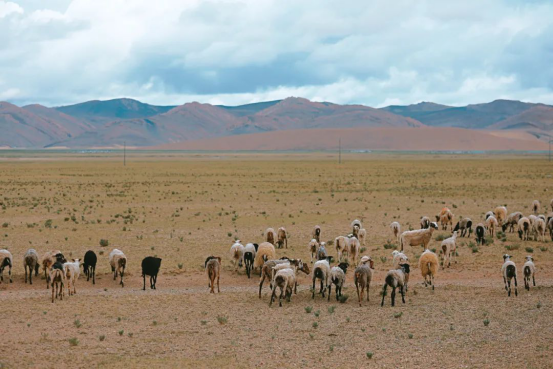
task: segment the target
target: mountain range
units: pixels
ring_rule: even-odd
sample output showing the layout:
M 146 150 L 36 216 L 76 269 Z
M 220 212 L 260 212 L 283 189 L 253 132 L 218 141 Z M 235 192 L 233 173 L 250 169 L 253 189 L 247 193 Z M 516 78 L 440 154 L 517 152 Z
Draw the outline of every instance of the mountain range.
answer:
M 125 98 L 102 101 L 95 100 L 73 105 L 50 108 L 35 104 L 21 107 L 5 102 L 0 102 L 0 148 L 50 148 L 57 147 L 80 148 L 119 147 L 125 144 L 129 147 L 198 148 L 192 142 L 214 143 L 216 147 L 223 147 L 226 139 L 245 149 L 244 139 L 275 142 L 265 146 L 273 150 L 330 149 L 333 144 L 324 139 L 325 135 L 350 137 L 350 143 L 357 149 L 386 148 L 385 142 L 389 142 L 389 149 L 402 148 L 401 141 L 419 136 L 420 150 L 431 149 L 428 145 L 434 141 L 422 140 L 421 131 L 428 137 L 435 135 L 437 140 L 445 139 L 462 142 L 474 149 L 486 146 L 484 138 L 489 137 L 490 147 L 520 149 L 526 147 L 535 148 L 550 139 L 553 128 L 553 106 L 506 100 L 498 100 L 488 103 L 456 107 L 427 102 L 405 106 L 393 106 L 377 109 L 362 105 L 342 105 L 326 102 L 314 102 L 303 98 L 291 97 L 286 99 L 235 106 L 213 105 L 194 102 L 176 106 L 156 106 Z M 378 140 L 379 135 L 388 137 L 392 133 L 397 137 L 393 140 Z M 370 134 L 371 139 L 360 140 Z M 478 131 L 468 133 L 463 130 Z

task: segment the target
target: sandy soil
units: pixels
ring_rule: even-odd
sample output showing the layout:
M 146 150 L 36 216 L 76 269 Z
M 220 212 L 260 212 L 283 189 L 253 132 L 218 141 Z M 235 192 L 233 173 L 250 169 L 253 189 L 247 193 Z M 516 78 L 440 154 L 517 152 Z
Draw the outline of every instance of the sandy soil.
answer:
M 507 233 L 486 246 L 474 247 L 474 239 L 459 239 L 459 262 L 437 274 L 435 291 L 424 287 L 416 261 L 422 250 L 414 247 L 406 250 L 414 266 L 406 304 L 380 306 L 380 292 L 385 273 L 391 266 L 392 237 L 388 224 L 397 219 L 404 229 L 417 226 L 420 215 L 432 215 L 448 205 L 457 217 L 470 216 L 476 223 L 494 206 L 506 204 L 510 212 L 519 210 L 527 214 L 534 198 L 546 205 L 551 200 L 552 176 L 550 164 L 537 159 L 467 158 L 453 161 L 438 157 L 385 158 L 348 160 L 340 166 L 329 160 L 302 156 L 302 160 L 245 158 L 229 160 L 131 160 L 125 169 L 112 160 L 0 162 L 1 246 L 14 253 L 14 284 L 0 283 L 1 367 L 58 367 L 70 363 L 75 367 L 360 367 L 366 365 L 391 368 L 434 367 L 457 368 L 552 367 L 553 260 L 550 240 L 521 242 L 515 234 Z M 361 218 L 369 236 L 364 251 L 376 260 L 369 301 L 359 308 L 350 270 L 344 292 L 350 297 L 345 304 L 309 294 L 310 276 L 300 276 L 300 289 L 290 302 L 268 308 L 268 286 L 258 299 L 258 275 L 249 280 L 243 271 L 233 272 L 227 253 L 235 236 L 244 242 L 260 242 L 265 228 L 285 226 L 290 234 L 289 250 L 277 250 L 277 254 L 308 259 L 307 245 L 313 225 L 322 225 L 324 241 L 349 232 L 351 219 Z M 96 286 L 79 277 L 77 294 L 51 304 L 45 281 L 39 275 L 32 286 L 24 283 L 22 255 L 31 246 L 40 253 L 59 247 L 67 256 L 82 257 L 89 248 L 99 254 L 98 275 Z M 520 270 L 518 297 L 507 298 L 500 273 L 501 255 L 507 251 L 521 269 L 525 255 L 533 253 L 538 270 L 535 288 L 525 292 Z M 141 291 L 140 260 L 149 254 L 164 258 L 157 290 Z M 206 255 L 216 254 L 224 257 L 220 294 L 210 295 L 202 265 Z M 107 255 L 116 246 L 129 256 L 129 272 L 123 289 L 110 276 Z M 439 247 L 436 237 L 449 235 L 449 231 L 437 231 L 430 247 Z M 101 238 L 110 240 L 109 248 L 98 245 Z

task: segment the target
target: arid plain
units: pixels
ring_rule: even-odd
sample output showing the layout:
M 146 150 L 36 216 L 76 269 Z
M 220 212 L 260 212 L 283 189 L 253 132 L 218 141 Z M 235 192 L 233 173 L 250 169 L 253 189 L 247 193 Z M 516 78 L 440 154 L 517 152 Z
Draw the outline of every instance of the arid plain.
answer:
M 533 199 L 541 200 L 543 215 L 552 212 L 549 204 L 553 196 L 553 166 L 542 157 L 531 156 L 348 154 L 340 166 L 332 154 L 227 154 L 131 153 L 124 168 L 120 159 L 107 154 L 87 155 L 40 153 L 20 158 L 18 154 L 2 154 L 0 161 L 0 248 L 8 248 L 14 256 L 14 282 L 0 284 L 0 367 L 301 367 L 346 367 L 507 368 L 511 367 L 546 368 L 553 364 L 553 245 L 548 235 L 546 241 L 521 241 L 514 232 L 499 236 L 486 246 L 475 246 L 474 236 L 458 239 L 458 263 L 438 272 L 435 291 L 424 287 L 416 261 L 423 250 L 419 247 L 406 247 L 413 266 L 406 304 L 380 306 L 380 294 L 385 273 L 391 268 L 391 244 L 396 244 L 389 226 L 392 221 L 399 221 L 403 229 L 418 228 L 421 215 L 434 216 L 446 205 L 454 212 L 456 222 L 462 215 L 480 223 L 486 212 L 501 204 L 528 216 Z M 322 226 L 322 239 L 328 241 L 350 232 L 350 222 L 360 218 L 368 235 L 364 253 L 375 259 L 375 275 L 370 292 L 370 302 L 359 308 L 350 268 L 344 292 L 349 298 L 344 304 L 317 296 L 312 301 L 309 289 L 311 276 L 301 276 L 299 292 L 281 307 L 268 307 L 269 290 L 266 286 L 261 299 L 257 297 L 258 273 L 248 280 L 243 270 L 233 272 L 228 251 L 236 237 L 244 243 L 262 241 L 265 228 L 285 226 L 289 235 L 289 248 L 277 250 L 277 255 L 310 259 L 307 247 L 314 224 Z M 24 284 L 23 255 L 28 248 L 35 248 L 41 256 L 46 250 L 59 249 L 68 257 L 81 259 L 87 250 L 94 250 L 99 256 L 96 286 L 80 275 L 76 293 L 52 304 L 41 270 L 33 285 Z M 149 254 L 163 258 L 157 289 L 142 291 L 140 261 Z M 504 252 L 511 254 L 518 267 L 518 297 L 507 297 L 500 272 Z M 207 255 L 222 256 L 221 294 L 209 294 L 203 263 Z M 123 250 L 129 258 L 124 289 L 113 280 L 107 256 L 114 247 Z M 527 254 L 533 254 L 537 268 L 535 289 L 524 290 L 521 267 Z M 439 248 L 438 237 L 450 235 L 451 231 L 436 231 L 429 248 Z M 100 239 L 109 240 L 109 247 L 100 246 Z

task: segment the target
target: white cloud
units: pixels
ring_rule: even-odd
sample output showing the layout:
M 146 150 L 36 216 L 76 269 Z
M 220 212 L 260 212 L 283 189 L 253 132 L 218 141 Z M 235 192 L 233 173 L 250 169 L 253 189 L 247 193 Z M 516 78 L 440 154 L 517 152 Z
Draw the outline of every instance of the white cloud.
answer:
M 0 1 L 0 18 L 4 18 L 13 13 L 17 13 L 21 14 L 24 12 L 22 7 L 21 7 L 17 4 L 12 2 Z

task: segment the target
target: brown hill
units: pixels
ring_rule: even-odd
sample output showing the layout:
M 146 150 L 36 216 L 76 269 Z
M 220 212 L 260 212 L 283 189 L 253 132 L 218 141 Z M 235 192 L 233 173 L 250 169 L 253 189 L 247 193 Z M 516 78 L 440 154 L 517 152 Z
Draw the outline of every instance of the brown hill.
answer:
M 59 127 L 59 128 L 68 132 L 73 137 L 94 129 L 94 127 L 89 123 L 63 113 L 55 109 L 46 107 L 38 104 L 34 104 L 21 107 L 24 109 Z
M 341 138 L 342 148 L 349 150 L 356 150 L 445 151 L 504 150 L 547 150 L 547 144 L 536 139 L 522 139 L 496 136 L 487 132 L 453 128 L 436 128 L 432 127 L 412 128 L 404 128 L 373 127 L 369 128 L 338 128 L 290 130 L 208 139 L 183 142 L 157 146 L 152 149 L 167 150 L 334 150 L 338 149 L 338 138 Z
M 524 130 L 532 134 L 537 137 L 550 138 L 553 130 L 553 107 L 545 105 L 538 105 L 521 113 L 490 126 L 490 129 L 507 130 Z

